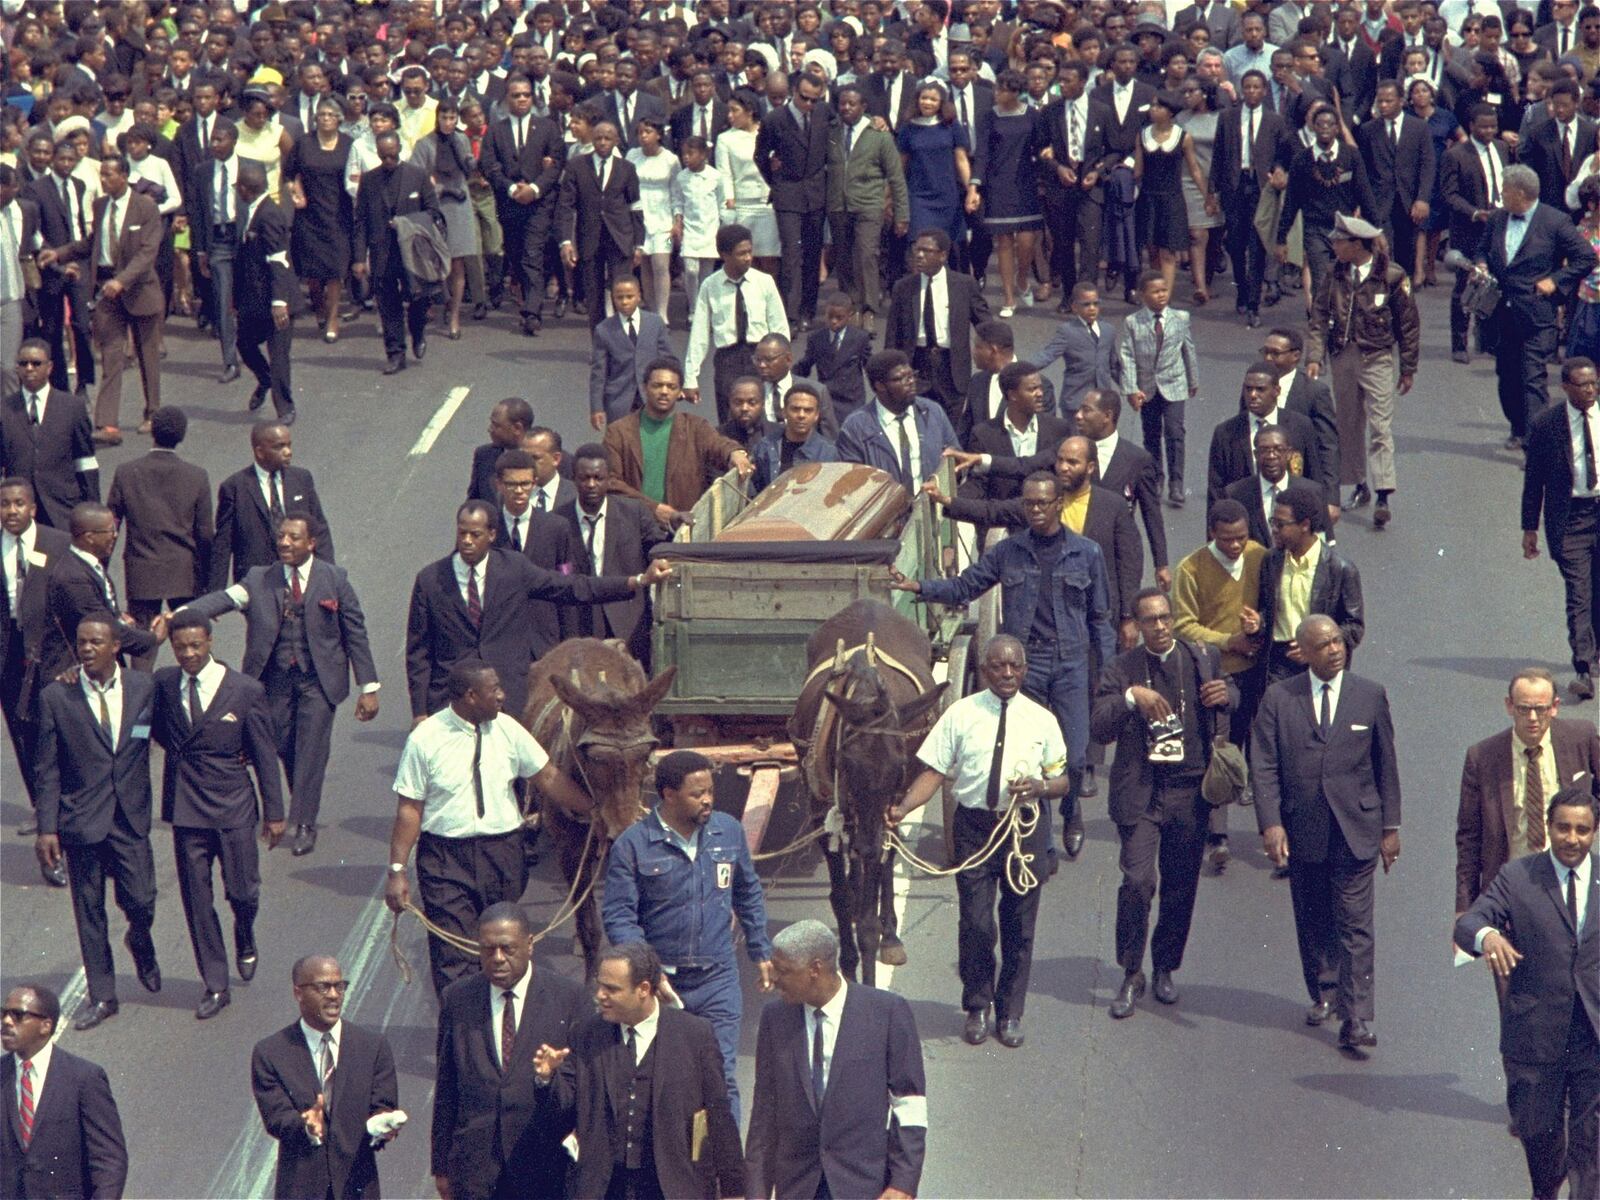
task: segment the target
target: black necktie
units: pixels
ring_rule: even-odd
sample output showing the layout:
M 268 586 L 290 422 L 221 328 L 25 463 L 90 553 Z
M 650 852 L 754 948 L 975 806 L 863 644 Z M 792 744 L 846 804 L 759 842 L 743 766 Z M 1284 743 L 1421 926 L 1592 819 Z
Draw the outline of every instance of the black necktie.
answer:
M 520 553 L 522 549 L 522 537 L 520 527 L 522 516 L 513 516 L 512 520 L 511 535 L 511 545 L 514 551 Z
M 625 1037 L 628 1055 L 633 1064 L 637 1066 L 638 1060 L 637 1033 L 635 1027 L 627 1027 Z
M 40 394 L 36 392 L 30 394 L 29 411 L 29 416 L 30 424 L 34 426 L 38 426 L 40 422 Z
M 607 160 L 609 156 L 596 158 L 596 172 L 598 188 L 603 194 L 606 186 L 606 174 Z
M 1578 907 L 1576 885 L 1577 871 L 1569 866 L 1567 870 L 1566 907 L 1573 926 L 1575 938 L 1578 927 Z
M 970 127 L 969 112 L 965 90 L 963 88 L 958 94 L 959 118 L 964 130 L 968 131 L 970 140 Z
M 275 527 L 283 518 L 285 514 L 279 480 L 279 472 L 273 471 L 269 477 L 270 499 L 270 513 Z
M 502 1070 L 509 1070 L 512 1061 L 516 1031 L 515 994 L 512 990 L 505 990 L 502 996 L 503 1003 L 500 1035 L 501 1041 L 501 1050 Z
M 113 727 L 106 694 L 110 687 L 97 687 L 91 684 L 98 700 L 99 716 L 99 723 L 108 740 L 114 740 Z
M 1559 27 L 1559 44 L 1560 48 L 1558 57 L 1566 55 L 1568 47 L 1569 31 L 1567 26 L 1563 25 Z
M 586 552 L 592 573 L 598 574 L 598 565 L 595 555 L 595 539 L 597 527 L 600 519 L 599 515 L 591 516 L 585 516 L 584 521 L 587 528 L 585 539 Z
M 916 483 L 916 475 L 912 458 L 912 449 L 906 422 L 910 414 L 908 410 L 898 415 L 897 420 L 899 451 L 900 461 L 908 486 L 914 488 Z
M 1584 465 L 1587 478 L 1587 487 L 1590 492 L 1600 491 L 1600 479 L 1596 472 L 1596 450 L 1588 412 L 1580 412 L 1583 440 Z
M 525 118 L 518 117 L 513 122 L 515 150 L 519 158 L 523 150 L 524 140 L 524 124 Z
M 1008 700 L 1000 698 L 1000 708 L 994 749 L 991 762 L 986 794 L 986 805 L 990 811 L 998 810 L 1001 791 L 1001 780 L 1006 729 Z
M 812 1040 L 810 1069 L 812 1093 L 819 1111 L 823 1100 L 824 1086 L 824 1046 L 822 1009 L 813 1009 L 814 1031 Z M 1574 902 L 1569 899 L 1569 906 Z
M 474 724 L 473 782 L 478 820 L 484 819 L 486 810 L 484 791 L 481 773 L 482 737 L 481 726 Z
M 1319 722 L 1321 734 L 1325 738 L 1330 734 L 1332 722 L 1331 705 L 1331 687 L 1325 681 L 1322 685 Z
M 1162 352 L 1164 344 L 1164 336 L 1163 319 L 1161 315 L 1157 314 L 1154 318 L 1155 348 L 1155 354 L 1158 361 Z
M 188 706 L 191 728 L 197 728 L 203 718 L 204 711 L 200 698 L 198 676 L 189 676 L 189 689 Z
M 923 320 L 925 341 L 928 348 L 933 349 L 937 347 L 936 324 L 933 291 L 933 276 L 924 276 L 924 289 Z
M 731 281 L 735 289 L 735 344 L 743 346 L 747 341 L 749 320 L 748 311 L 742 289 L 746 281 L 746 276 Z
M 626 331 L 631 343 L 636 345 L 638 340 L 638 333 L 632 317 L 629 317 L 626 322 Z

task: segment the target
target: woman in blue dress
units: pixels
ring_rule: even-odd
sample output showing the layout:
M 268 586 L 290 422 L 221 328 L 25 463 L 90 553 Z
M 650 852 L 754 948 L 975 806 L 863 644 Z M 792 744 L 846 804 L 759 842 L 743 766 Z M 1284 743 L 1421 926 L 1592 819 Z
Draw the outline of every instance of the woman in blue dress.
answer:
M 904 124 L 896 137 L 903 158 L 910 203 L 910 237 L 931 229 L 942 230 L 957 244 L 965 237 L 964 212 L 977 210 L 979 194 L 971 182 L 970 146 L 943 86 L 928 82 L 917 90 L 917 115 Z
M 1458 120 L 1451 112 L 1436 105 L 1436 93 L 1433 85 L 1426 77 L 1412 76 L 1407 87 L 1407 97 L 1411 112 L 1426 123 L 1432 138 L 1436 162 L 1442 165 L 1445 153 L 1452 144 L 1465 138 Z M 1442 169 L 1436 171 L 1433 192 L 1428 198 L 1429 215 L 1417 233 L 1418 244 L 1412 283 L 1414 287 L 1436 285 L 1435 265 L 1443 232 L 1448 228 L 1450 213 L 1442 195 Z

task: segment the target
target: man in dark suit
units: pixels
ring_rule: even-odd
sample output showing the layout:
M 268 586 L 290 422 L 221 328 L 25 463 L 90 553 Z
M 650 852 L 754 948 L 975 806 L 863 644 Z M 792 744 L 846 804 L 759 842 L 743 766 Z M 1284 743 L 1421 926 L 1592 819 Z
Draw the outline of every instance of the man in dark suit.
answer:
M 1078 412 L 1085 394 L 1092 390 L 1115 390 L 1117 365 L 1114 331 L 1100 324 L 1100 294 L 1091 282 L 1078 282 L 1071 290 L 1068 303 L 1072 315 L 1058 324 L 1049 342 L 1031 359 L 1043 371 L 1058 358 L 1064 363 L 1059 405 L 1060 414 L 1076 430 Z
M 862 80 L 868 114 L 885 120 L 892 131 L 897 132 L 903 122 L 916 115 L 917 76 L 905 66 L 903 42 L 891 37 L 878 44 L 874 57 L 874 70 Z
M 425 327 L 431 299 L 406 271 L 393 221 L 396 216 L 424 213 L 443 231 L 443 218 L 432 183 L 420 169 L 400 161 L 400 139 L 396 133 L 383 133 L 374 142 L 380 165 L 362 175 L 355 199 L 352 273 L 360 280 L 370 277 L 380 316 L 387 359 L 383 374 L 393 374 L 406 368 L 405 337 L 408 332 L 414 357 L 421 362 L 426 352 Z
M 116 901 L 130 924 L 126 939 L 140 983 L 152 992 L 160 990 L 161 978 L 151 931 L 155 913 L 156 885 L 150 840 L 151 800 L 149 749 L 156 688 L 149 675 L 124 669 L 118 665 L 118 628 L 109 613 L 90 613 L 75 625 L 77 681 L 48 683 L 40 695 L 35 767 L 38 798 L 38 831 L 34 849 L 42 865 L 54 869 L 64 856 L 69 868 L 74 917 L 88 985 L 88 1002 L 74 1024 L 78 1030 L 92 1029 L 119 1011 L 114 964 L 107 934 L 105 887 L 108 876 L 114 881 Z
M 1336 14 L 1333 35 L 1322 49 L 1325 59 L 1323 76 L 1337 91 L 1343 111 L 1352 114 L 1358 123 L 1371 111 L 1378 77 L 1378 56 L 1360 34 L 1361 15 L 1356 5 L 1347 5 Z
M 669 120 L 671 140 L 674 147 L 680 147 L 688 136 L 701 136 L 714 153 L 716 139 L 730 127 L 726 101 L 717 95 L 714 75 L 709 68 L 696 68 L 679 103 L 674 107 Z
M 1067 311 L 1078 279 L 1080 254 L 1084 274 L 1092 280 L 1099 257 L 1104 200 L 1103 180 L 1120 159 L 1111 154 L 1108 135 L 1115 116 L 1101 101 L 1085 95 L 1086 65 L 1073 61 L 1062 64 L 1057 76 L 1062 98 L 1046 106 L 1041 120 L 1050 140 L 1041 153 L 1047 171 L 1054 169 L 1054 186 L 1044 187 L 1044 216 L 1052 237 L 1051 272 L 1064 289 L 1060 311 Z
M 312 520 L 304 510 L 291 510 L 276 525 L 279 563 L 253 568 L 242 582 L 202 597 L 181 611 L 211 619 L 237 609 L 246 615 L 246 644 L 241 667 L 243 673 L 262 682 L 267 690 L 280 755 L 289 779 L 292 798 L 289 819 L 294 828 L 293 854 L 300 857 L 313 851 L 335 710 L 348 697 L 352 672 L 361 693 L 354 708 L 357 721 L 370 722 L 379 712 L 378 682 L 360 603 L 343 569 L 313 555 L 317 545 Z
M 183 192 L 187 193 L 197 167 L 210 159 L 210 144 L 211 134 L 217 122 L 218 92 L 216 84 L 208 78 L 195 83 L 190 95 L 193 112 L 191 117 L 179 125 L 172 139 L 177 159 L 174 174 Z M 197 278 L 197 288 L 202 281 Z
M 779 997 L 762 1010 L 757 1040 L 754 1100 L 746 1144 L 746 1196 L 916 1196 L 928 1138 L 926 1088 L 920 1043 L 910 1005 L 895 993 L 845 982 L 838 970 L 838 942 L 830 928 L 811 918 L 787 926 L 773 938 L 772 976 Z
M 106 504 L 125 528 L 124 565 L 125 593 L 129 614 L 145 629 L 164 608 L 175 610 L 201 592 L 209 577 L 209 561 L 214 531 L 210 482 L 204 469 L 179 458 L 176 452 L 187 431 L 187 416 L 181 408 L 169 406 L 156 411 L 151 422 L 155 448 L 145 457 L 120 464 L 115 471 Z M 154 661 L 153 654 L 134 659 L 136 668 L 147 671 Z
M 194 166 L 182 189 L 190 228 L 192 251 L 203 304 L 202 321 L 213 324 L 220 344 L 223 369 L 218 382 L 229 383 L 239 377 L 236 322 L 233 310 L 233 265 L 239 242 L 240 204 L 236 193 L 240 161 L 236 153 L 237 125 L 220 115 L 212 120 L 208 156 Z
M 1292 487 L 1310 490 L 1321 505 L 1311 516 L 1311 533 L 1330 537 L 1334 534 L 1331 515 L 1338 512 L 1337 497 L 1331 497 L 1319 481 L 1290 473 L 1291 461 L 1295 456 L 1285 431 L 1275 424 L 1258 429 L 1254 439 L 1255 466 L 1251 475 L 1227 485 L 1221 495 L 1243 504 L 1247 515 L 1248 536 L 1263 547 L 1273 546 L 1272 526 L 1278 498 Z
M 946 268 L 952 243 L 943 230 L 916 231 L 911 255 L 915 270 L 897 281 L 892 289 L 884 346 L 908 355 L 921 380 L 920 391 L 942 403 L 953 424 L 961 416 L 972 374 L 970 330 L 988 320 L 991 312 L 974 278 Z
M 955 113 L 955 127 L 962 131 L 971 150 L 971 186 L 982 188 L 989 156 L 987 139 L 979 134 L 988 128 L 986 117 L 994 108 L 994 84 L 978 77 L 976 57 L 968 46 L 951 46 L 945 71 L 948 100 Z M 980 206 L 977 212 L 965 214 L 967 237 L 952 247 L 958 269 L 982 283 L 985 278 L 993 243 Z
M 1015 334 L 1010 323 L 1000 319 L 991 319 L 980 324 L 974 332 L 972 357 L 975 369 L 969 382 L 961 411 L 955 421 L 956 431 L 963 446 L 970 446 L 974 425 L 986 422 L 1000 422 L 1004 417 L 1006 398 L 1001 386 L 1000 377 L 1005 368 L 1018 361 L 1015 346 Z M 1043 374 L 1043 367 L 1033 360 L 1040 373 L 1044 394 L 1041 412 L 1054 415 L 1056 408 L 1056 389 Z M 1053 445 L 1040 441 L 1039 448 L 1048 460 Z M 1073 425 L 1072 413 L 1063 413 L 1069 433 Z
M 1373 1019 L 1374 911 L 1375 868 L 1380 856 L 1386 873 L 1400 855 L 1401 794 L 1392 720 L 1384 688 L 1346 671 L 1346 638 L 1337 621 L 1314 610 L 1298 627 L 1294 635 L 1310 670 L 1272 685 L 1265 692 L 1253 727 L 1251 760 L 1256 812 L 1267 856 L 1280 868 L 1287 865 L 1304 981 L 1312 1003 L 1305 1020 L 1318 1026 L 1335 1013 L 1340 1017 L 1339 1048 L 1361 1057 L 1377 1040 L 1366 1024 Z
M 1494 315 L 1496 375 L 1501 406 L 1510 428 L 1509 447 L 1520 448 L 1528 433 L 1528 423 L 1548 405 L 1547 371 L 1556 354 L 1559 304 L 1596 267 L 1596 254 L 1563 210 L 1539 203 L 1540 177 L 1525 165 L 1506 167 L 1502 183 L 1504 207 L 1489 220 L 1488 234 L 1476 257 L 1479 273 L 1492 277 L 1500 289 L 1500 302 Z
M 1600 1195 L 1600 959 L 1600 862 L 1594 852 L 1598 808 L 1589 781 L 1558 791 L 1547 808 L 1550 851 L 1527 855 L 1507 864 L 1455 925 L 1454 941 L 1461 950 L 1485 958 L 1507 995 L 1501 1010 L 1500 1044 L 1509 1106 L 1526 1156 L 1534 1197 L 1555 1198 L 1568 1178 L 1571 1197 Z
M 69 272 L 64 263 L 41 264 L 41 282 L 37 296 L 40 331 L 51 349 L 52 367 L 49 377 L 52 387 L 65 391 L 69 384 L 65 337 L 70 320 L 77 371 L 77 389 L 83 396 L 96 379 L 90 325 L 92 273 Z M 27 193 L 38 203 L 42 241 L 47 248 L 68 245 L 88 235 L 92 215 L 84 181 L 72 175 L 80 160 L 72 139 L 66 139 L 54 148 L 50 173 L 30 183 Z
M 73 546 L 49 572 L 46 599 L 47 622 L 34 684 L 39 691 L 75 662 L 74 632 L 81 618 L 91 613 L 110 612 L 116 620 L 122 652 L 129 656 L 154 655 L 163 634 L 159 620 L 152 631 L 144 631 L 127 619 L 107 568 L 118 532 L 116 518 L 108 508 L 96 503 L 86 502 L 74 508 L 68 523 Z
M 823 227 L 827 204 L 827 182 L 833 113 L 822 101 L 825 85 L 820 79 L 804 73 L 792 89 L 790 102 L 765 114 L 755 141 L 754 162 L 769 187 L 778 222 L 782 254 L 779 283 L 788 316 L 795 333 L 805 332 L 816 315 Z
M 1260 359 L 1273 365 L 1279 373 L 1279 408 L 1308 417 L 1315 435 L 1315 480 L 1322 488 L 1334 507 L 1328 518 L 1337 521 L 1340 490 L 1340 451 L 1336 407 L 1331 387 L 1325 378 L 1313 378 L 1301 368 L 1305 341 L 1298 330 L 1285 326 L 1270 329 L 1260 349 Z
M 219 487 L 216 508 L 216 528 L 205 591 L 219 591 L 231 582 L 240 583 L 252 568 L 278 562 L 274 527 L 285 512 L 298 509 L 311 515 L 319 558 L 334 562 L 333 539 L 310 471 L 292 465 L 292 436 L 288 427 L 274 420 L 259 422 L 251 428 L 250 439 L 254 463 L 226 478 Z
M 82 399 L 50 384 L 49 344 L 40 338 L 26 338 L 18 348 L 17 367 L 20 389 L 0 402 L 0 474 L 27 479 L 35 495 L 40 523 L 65 531 L 71 509 L 81 501 L 98 501 L 100 497 L 99 469 L 90 424 Z
M 1499 112 L 1493 105 L 1479 104 L 1470 112 L 1470 137 L 1449 147 L 1441 160 L 1439 173 L 1441 196 L 1449 211 L 1449 243 L 1470 262 L 1482 259 L 1489 223 L 1501 203 L 1504 169 L 1512 163 L 1513 150 L 1499 138 Z M 1471 315 L 1462 302 L 1471 271 L 1458 269 L 1451 299 L 1451 340 L 1453 361 L 1464 363 L 1469 362 L 1468 337 Z
M 578 448 L 573 458 L 577 501 L 558 512 L 571 526 L 582 549 L 580 569 L 589 576 L 632 576 L 647 569 L 651 550 L 671 537 L 644 504 L 627 496 L 610 494 L 611 469 L 604 448 L 593 443 Z M 649 593 L 641 591 L 610 602 L 598 603 L 580 614 L 578 631 L 581 636 L 621 639 L 647 670 L 650 659 Z
M 1310 419 L 1279 405 L 1279 373 L 1273 364 L 1262 362 L 1247 369 L 1241 389 L 1243 411 L 1218 423 L 1214 430 L 1208 457 L 1208 505 L 1221 497 L 1228 485 L 1256 474 L 1254 439 L 1259 430 L 1270 425 L 1280 427 L 1288 441 L 1292 455 L 1298 455 L 1298 463 L 1291 459 L 1290 473 L 1320 478 L 1321 470 L 1317 456 L 1316 437 Z
M 1576 675 L 1570 689 L 1580 700 L 1594 697 L 1592 674 L 1600 649 L 1596 639 L 1600 632 L 1600 474 L 1595 447 L 1600 441 L 1600 413 L 1595 406 L 1600 390 L 1595 363 L 1584 357 L 1570 357 L 1562 363 L 1561 379 L 1567 402 L 1534 416 L 1527 443 L 1521 505 L 1522 551 L 1526 559 L 1538 557 L 1538 528 L 1542 512 L 1547 549 L 1562 575 L 1571 659 Z
M 753 355 L 756 375 L 762 386 L 762 420 L 770 424 L 780 424 L 784 419 L 784 402 L 790 390 L 798 381 L 795 376 L 792 344 L 787 336 L 779 332 L 770 332 L 757 341 Z M 840 422 L 831 397 L 826 386 L 810 380 L 804 380 L 817 398 L 818 408 L 817 431 L 825 438 L 836 441 Z
M 865 405 L 864 366 L 872 351 L 872 335 L 852 321 L 857 312 L 854 302 L 842 295 L 833 295 L 823 301 L 826 324 L 820 324 L 809 333 L 803 355 L 793 368 L 796 375 L 814 377 L 825 387 L 832 400 L 836 417 L 840 422 Z
M 540 1048 L 562 1049 L 592 1010 L 591 999 L 581 986 L 533 964 L 534 929 L 526 913 L 514 902 L 490 904 L 480 915 L 476 931 L 482 972 L 457 979 L 441 992 L 432 1124 L 431 1171 L 440 1194 L 459 1200 L 486 1200 L 523 1195 L 533 1179 L 544 1194 L 562 1194 L 570 1160 L 560 1141 L 564 1135 L 557 1106 L 538 1088 L 533 1059 Z
M 0 1061 L 0 1091 L 11 1114 L 0 1125 L 0 1194 L 22 1200 L 60 1196 L 121 1197 L 126 1183 L 128 1159 L 120 1118 L 104 1069 L 53 1044 L 61 1009 L 56 993 L 41 984 L 23 984 L 9 990 L 0 1013 L 0 1045 L 7 1053 Z
M 1266 75 L 1247 70 L 1238 81 L 1240 105 L 1226 109 L 1218 119 L 1209 177 L 1223 213 L 1241 215 L 1227 222 L 1226 242 L 1236 284 L 1236 307 L 1252 327 L 1258 318 L 1264 280 L 1269 304 L 1279 296 L 1276 272 L 1268 276 L 1268 249 L 1247 214 L 1254 214 L 1264 191 L 1286 183 L 1295 144 L 1286 120 L 1270 108 Z
M 1414 274 L 1417 229 L 1428 217 L 1428 204 L 1433 194 L 1437 165 L 1431 132 L 1426 122 L 1403 111 L 1404 98 L 1398 81 L 1388 78 L 1376 86 L 1376 115 L 1359 126 L 1356 139 L 1366 170 L 1376 206 L 1372 214 L 1362 214 L 1371 223 L 1380 227 L 1389 241 L 1393 260 L 1409 274 Z
M 590 424 L 602 433 L 607 423 L 622 419 L 643 405 L 645 365 L 659 358 L 675 355 L 665 322 L 656 312 L 641 307 L 639 282 L 629 274 L 616 278 L 611 287 L 613 313 L 591 328 L 589 394 Z
M 1552 85 L 1545 98 L 1550 119 L 1540 123 L 1529 132 L 1520 153 L 1520 161 L 1535 170 L 1541 182 L 1540 202 L 1558 211 L 1568 211 L 1565 196 L 1568 186 L 1580 168 L 1592 156 L 1597 146 L 1597 127 L 1595 122 L 1578 113 L 1580 89 L 1576 82 L 1563 78 Z
M 1160 912 L 1151 946 L 1154 997 L 1163 1004 L 1176 1004 L 1179 995 L 1171 976 L 1181 965 L 1192 918 L 1210 814 L 1199 784 L 1212 758 L 1213 736 L 1239 698 L 1237 689 L 1223 673 L 1217 647 L 1177 640 L 1170 601 L 1159 588 L 1146 588 L 1135 596 L 1131 605 L 1143 644 L 1112 659 L 1100 673 L 1090 716 L 1094 741 L 1117 746 L 1109 785 L 1108 808 L 1120 836 L 1122 880 L 1117 899 L 1117 958 L 1125 976 L 1110 1012 L 1115 1019 L 1130 1017 L 1145 987 L 1144 969 L 1150 913 L 1160 879 Z M 1174 736 L 1169 727 L 1174 714 L 1180 727 Z
M 461 660 L 480 659 L 496 669 L 505 693 L 504 710 L 520 719 L 525 701 L 529 666 L 552 645 L 537 645 L 539 630 L 532 609 L 536 602 L 576 605 L 634 598 L 634 590 L 626 579 L 593 580 L 537 567 L 524 551 L 496 548 L 497 515 L 481 501 L 467 501 L 456 514 L 456 552 L 421 569 L 414 582 L 407 625 L 406 664 L 413 726 L 447 705 L 449 671 Z
M 1134 180 L 1130 162 L 1141 129 L 1148 121 L 1148 107 L 1156 92 L 1150 84 L 1136 77 L 1140 61 L 1139 50 L 1127 42 L 1112 49 L 1109 70 L 1102 72 L 1090 98 L 1110 108 L 1110 118 L 1105 128 L 1106 154 L 1112 165 L 1102 182 L 1105 200 L 1101 254 L 1123 279 L 1125 300 L 1131 298 L 1139 268 L 1134 221 Z
M 274 1196 L 280 1200 L 297 1200 L 302 1197 L 331 1197 L 335 1200 L 376 1200 L 380 1193 L 375 1153 L 398 1134 L 398 1127 L 372 1136 L 368 1121 L 398 1108 L 398 1089 L 392 1050 L 385 1036 L 341 1019 L 348 984 L 337 961 L 328 955 L 308 955 L 295 962 L 291 976 L 300 1018 L 254 1045 L 251 1061 L 252 1091 L 265 1129 L 278 1143 Z
M 1364 608 L 1359 571 L 1352 562 L 1311 530 L 1325 499 L 1304 487 L 1291 486 L 1278 496 L 1272 521 L 1273 545 L 1262 565 L 1260 594 L 1256 608 L 1262 618 L 1262 631 L 1268 640 L 1267 652 L 1258 656 L 1257 671 L 1265 676 L 1262 686 L 1305 671 L 1308 663 L 1305 648 L 1299 645 L 1294 631 L 1307 614 L 1324 614 L 1337 623 L 1345 635 L 1347 659 L 1365 636 Z M 1302 613 L 1289 583 L 1308 569 L 1311 573 L 1309 598 Z M 1291 558 L 1294 564 L 1293 573 L 1286 570 Z
M 241 358 L 255 377 L 256 385 L 248 405 L 251 412 L 260 409 L 270 389 L 279 422 L 292 425 L 296 415 L 291 383 L 292 319 L 304 306 L 303 293 L 289 263 L 290 218 L 278 204 L 266 197 L 266 173 L 259 163 L 242 162 L 239 171 L 238 195 L 243 210 L 243 236 L 235 262 L 234 295 L 238 316 L 238 345 Z
M 649 119 L 665 126 L 668 119 L 666 104 L 654 92 L 640 89 L 638 63 L 632 58 L 617 59 L 614 89 L 604 96 L 605 117 L 618 129 L 619 145 L 624 151 L 638 145 L 637 128 L 639 120 Z
M 496 468 L 500 454 L 507 450 L 520 448 L 523 438 L 534 425 L 534 413 L 527 401 L 520 397 L 509 397 L 496 403 L 490 411 L 487 431 L 490 441 L 475 448 L 469 478 L 469 489 L 466 499 L 484 501 L 493 505 L 500 502 L 495 480 Z
M 1511 727 L 1470 746 L 1463 765 L 1456 829 L 1456 916 L 1470 908 L 1507 863 L 1526 854 L 1537 854 L 1549 848 L 1547 813 L 1550 800 L 1562 789 L 1580 787 L 1593 791 L 1600 776 L 1600 738 L 1591 722 L 1559 719 L 1560 699 L 1553 676 L 1542 668 L 1530 667 L 1518 672 L 1511 680 L 1505 704 Z
M 562 175 L 560 201 L 555 218 L 563 261 L 569 269 L 579 270 L 591 329 L 606 317 L 604 298 L 613 282 L 641 263 L 644 229 L 637 171 L 617 148 L 617 126 L 603 122 L 593 128 L 593 154 L 579 156 Z
M 559 575 L 569 575 L 580 569 L 581 547 L 569 525 L 557 515 L 557 510 L 576 499 L 571 481 L 560 477 L 552 458 L 560 460 L 561 454 L 547 455 L 533 449 L 547 437 L 559 436 L 540 427 L 525 437 L 529 449 L 504 452 L 497 466 L 496 480 L 499 503 L 494 541 L 499 548 L 524 557 L 538 568 Z M 532 630 L 532 654 L 536 660 L 567 637 L 576 636 L 579 608 L 542 600 L 531 601 L 528 612 Z M 549 463 L 550 478 L 542 484 L 538 478 L 540 462 Z
M 642 941 L 611 946 L 598 960 L 595 998 L 598 1009 L 572 1031 L 570 1050 L 540 1046 L 534 1060 L 538 1086 L 551 1088 L 561 1111 L 561 1127 L 576 1134 L 579 1144 L 588 1148 L 568 1183 L 568 1196 L 595 1199 L 622 1194 L 638 1198 L 744 1196 L 744 1165 L 736 1119 L 729 1104 L 720 1051 L 712 1025 L 703 1018 L 661 1001 L 663 973 L 658 953 Z
M 841 461 L 861 463 L 891 472 L 913 494 L 922 482 L 937 473 L 945 449 L 960 449 L 954 429 L 942 405 L 917 394 L 918 378 L 907 354 L 890 348 L 870 357 L 865 373 L 876 400 L 854 413 L 842 423 L 836 447 Z M 896 429 L 893 441 L 885 422 Z
M 1069 421 L 1052 413 L 1042 373 L 1030 362 L 1011 362 L 997 373 L 1005 406 L 995 418 L 974 421 L 966 445 L 968 451 L 982 455 L 1024 457 L 1058 447 L 1073 431 Z M 968 490 L 989 500 L 1009 500 L 1020 495 L 1021 481 L 1003 476 L 973 475 Z
M 513 74 L 506 81 L 507 116 L 494 124 L 482 144 L 480 163 L 484 176 L 494 191 L 496 210 L 504 235 L 504 258 L 519 289 L 523 333 L 536 336 L 542 324 L 546 246 L 559 192 L 565 149 L 560 132 L 549 118 L 533 115 L 533 84 L 525 75 Z
M 236 967 L 243 982 L 253 979 L 258 961 L 253 927 L 259 907 L 260 876 L 255 834 L 258 820 L 263 841 L 273 849 L 286 828 L 269 696 L 258 681 L 213 660 L 211 622 L 190 609 L 173 617 L 170 639 L 177 666 L 160 670 L 155 677 L 154 736 L 165 752 L 161 818 L 173 827 L 174 851 L 185 915 L 204 993 L 195 1015 L 202 1020 L 215 1016 L 230 1000 L 228 965 L 222 930 L 212 902 L 212 863 L 220 858 L 223 883 L 233 912 Z
M 1196 23 L 1205 24 L 1211 35 L 1210 44 L 1225 50 L 1240 42 L 1242 37 L 1240 14 L 1230 5 L 1210 0 L 1200 0 L 1178 10 L 1173 20 L 1173 29 L 1180 32 Z

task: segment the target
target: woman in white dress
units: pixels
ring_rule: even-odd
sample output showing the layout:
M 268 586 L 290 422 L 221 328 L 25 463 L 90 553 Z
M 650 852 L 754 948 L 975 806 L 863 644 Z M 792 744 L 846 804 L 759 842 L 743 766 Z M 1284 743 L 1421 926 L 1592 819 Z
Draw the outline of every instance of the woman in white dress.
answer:
M 664 123 L 646 116 L 636 121 L 637 146 L 628 151 L 626 158 L 635 168 L 639 182 L 641 211 L 645 234 L 643 272 L 645 304 L 667 322 L 671 287 L 670 270 L 673 222 L 671 184 L 679 169 L 679 159 L 663 146 Z
M 742 224 L 751 230 L 754 255 L 757 267 L 775 276 L 781 252 L 775 213 L 771 205 L 768 185 L 755 166 L 753 159 L 759 116 L 759 99 L 749 89 L 738 89 L 727 104 L 730 127 L 717 137 L 716 164 L 725 181 L 728 195 L 723 224 Z

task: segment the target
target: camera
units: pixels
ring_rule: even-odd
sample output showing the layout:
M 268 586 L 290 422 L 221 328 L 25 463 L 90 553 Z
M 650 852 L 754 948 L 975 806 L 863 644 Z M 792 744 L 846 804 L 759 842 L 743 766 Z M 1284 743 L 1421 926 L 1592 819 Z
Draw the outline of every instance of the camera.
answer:
M 1181 717 L 1175 712 L 1162 719 L 1150 721 L 1150 746 L 1147 757 L 1151 763 L 1173 764 L 1182 762 L 1184 755 L 1183 735 L 1184 729 Z

